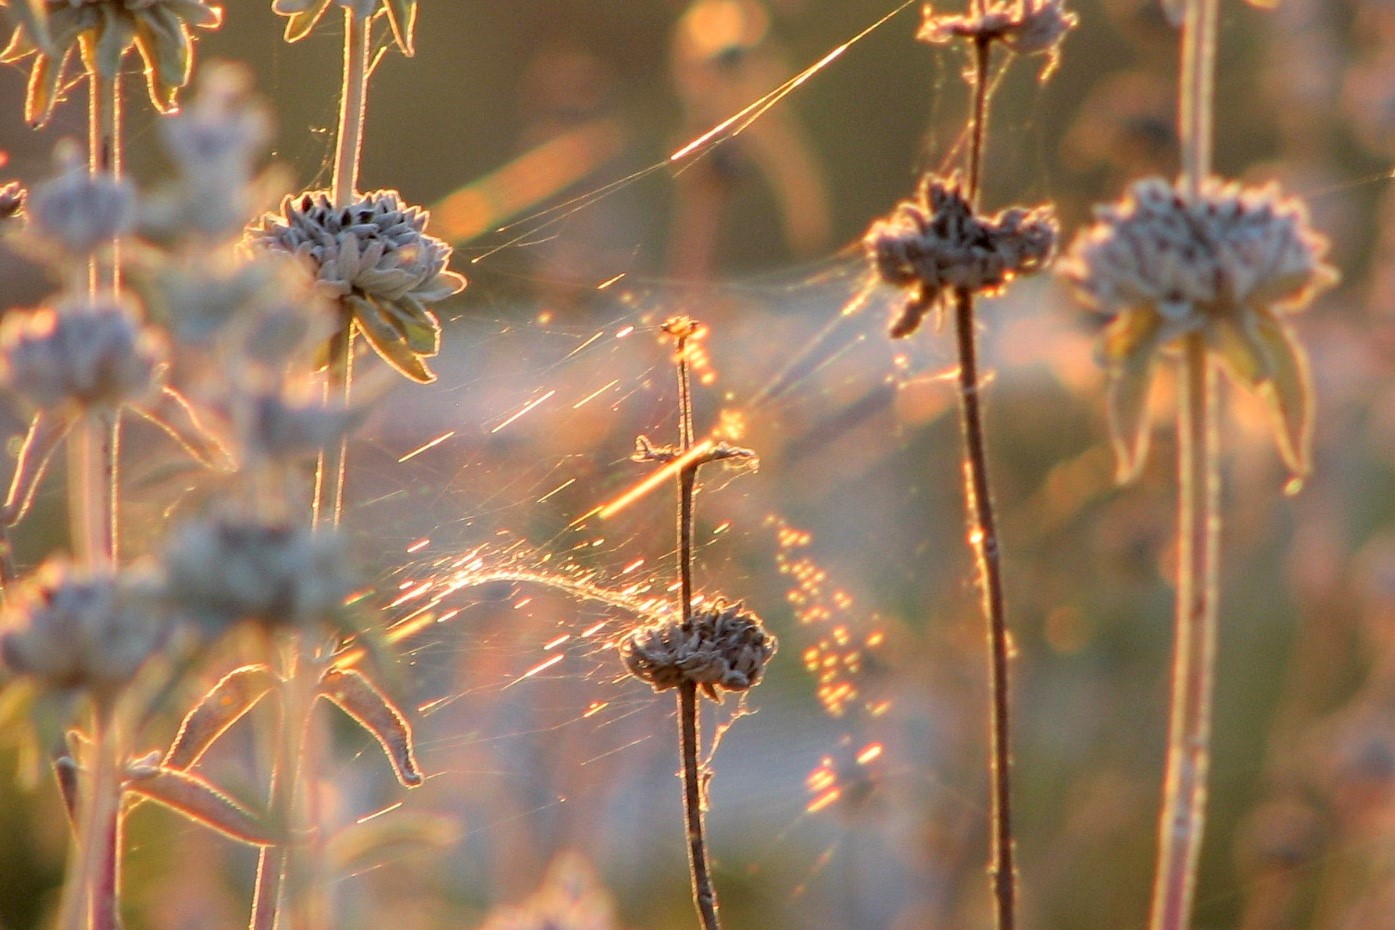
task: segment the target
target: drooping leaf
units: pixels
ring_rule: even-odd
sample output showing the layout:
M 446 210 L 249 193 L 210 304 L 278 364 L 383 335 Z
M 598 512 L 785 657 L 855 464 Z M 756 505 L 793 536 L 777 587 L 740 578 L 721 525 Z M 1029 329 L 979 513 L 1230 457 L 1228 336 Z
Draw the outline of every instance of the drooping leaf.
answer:
M 156 802 L 233 839 L 253 846 L 272 846 L 281 839 L 264 819 L 236 802 L 207 781 L 192 773 L 161 768 L 153 773 L 130 779 L 124 784 L 127 791 Z
M 317 0 L 311 6 L 302 11 L 291 14 L 286 26 L 284 37 L 288 43 L 294 43 L 304 38 L 314 27 L 323 15 L 330 0 Z
M 1116 481 L 1122 484 L 1133 481 L 1141 472 L 1146 460 L 1150 437 L 1148 412 L 1157 354 L 1163 326 L 1158 314 L 1133 312 L 1120 315 L 1105 332 L 1101 347 L 1101 354 L 1109 372 L 1106 400 L 1107 416 L 1112 443 L 1116 454 Z
M 155 400 L 147 405 L 133 405 L 136 412 L 158 426 L 177 442 L 186 453 L 202 465 L 215 470 L 230 471 L 235 467 L 233 456 L 203 422 L 190 402 L 175 388 L 165 385 Z
M 31 68 L 27 90 L 24 113 L 26 122 L 37 129 L 44 126 L 49 120 L 56 105 L 69 52 L 65 52 L 60 57 L 38 56 Z
M 1289 327 L 1266 315 L 1259 324 L 1259 334 L 1270 354 L 1273 365 L 1272 375 L 1261 385 L 1261 394 L 1268 403 L 1274 416 L 1277 442 L 1284 461 L 1298 478 L 1307 475 L 1311 467 L 1314 397 L 1307 355 Z
M 172 770 L 186 770 L 195 765 L 208 748 L 275 686 L 277 678 L 265 665 L 249 665 L 230 671 L 206 693 L 185 717 L 173 742 L 165 756 L 163 767 Z
M 386 7 L 389 23 L 396 43 L 405 56 L 414 56 L 414 36 L 417 0 L 386 0 Z
M 319 685 L 319 694 L 340 708 L 379 742 L 400 783 L 408 788 L 419 786 L 424 780 L 416 761 L 411 728 L 402 712 L 363 675 L 354 669 L 331 667 L 324 675 Z
M 406 377 L 419 383 L 432 383 L 436 377 L 417 354 L 411 349 L 402 333 L 382 316 L 371 302 L 354 295 L 345 298 L 354 311 L 354 321 L 370 345 L 384 360 Z

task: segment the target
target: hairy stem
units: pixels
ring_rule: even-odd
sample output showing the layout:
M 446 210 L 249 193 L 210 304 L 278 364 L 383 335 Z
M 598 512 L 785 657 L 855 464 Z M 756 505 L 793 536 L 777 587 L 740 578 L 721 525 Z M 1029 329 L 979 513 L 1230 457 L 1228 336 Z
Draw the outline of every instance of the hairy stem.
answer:
M 959 288 L 954 295 L 961 422 L 964 451 L 963 464 L 970 539 L 978 564 L 988 638 L 988 669 L 990 696 L 991 866 L 995 915 L 997 930 L 1014 930 L 1016 923 L 1016 880 L 1015 847 L 1012 817 L 1009 662 L 1011 647 L 1007 624 L 999 535 L 989 479 L 976 339 L 975 295 L 970 290 Z M 976 207 L 979 196 L 986 139 L 991 41 L 978 36 L 973 43 L 972 82 L 973 94 L 969 129 L 968 198 Z
M 699 702 L 696 684 L 685 680 L 678 688 L 678 711 L 680 727 L 680 754 L 682 759 L 687 850 L 694 903 L 704 930 L 720 930 L 716 892 L 712 879 L 706 838 L 700 758 L 700 725 Z M 693 570 L 694 496 L 698 464 L 690 462 L 678 473 L 679 491 L 678 521 L 680 593 L 683 622 L 689 624 L 693 611 Z M 679 399 L 679 455 L 686 454 L 692 448 L 694 437 L 693 418 L 687 343 L 694 330 L 690 327 L 675 332 Z
M 332 526 L 338 527 L 342 521 L 348 454 L 348 439 L 347 434 L 332 446 L 321 450 L 316 466 L 312 521 L 314 527 L 322 526 L 327 518 Z M 354 324 L 346 316 L 341 330 L 332 338 L 336 344 L 330 354 L 331 358 L 324 385 L 324 397 L 327 402 L 337 393 L 346 407 L 352 400 L 353 355 L 355 338 Z
M 90 749 L 78 807 L 77 824 L 60 906 L 59 930 L 109 930 L 116 925 L 116 879 L 119 862 L 121 789 L 119 768 L 121 756 L 119 735 L 107 709 L 99 704 L 89 731 Z
M 1159 829 L 1159 858 L 1151 920 L 1151 930 L 1184 930 L 1189 924 L 1204 828 L 1215 664 L 1219 560 L 1219 452 L 1217 383 L 1202 333 L 1186 337 L 1180 377 L 1178 428 L 1178 574 L 1168 746 Z M 1180 124 L 1183 153 L 1183 185 L 1192 196 L 1197 196 L 1210 169 L 1213 84 L 1217 18 L 1217 0 L 1187 0 L 1184 24 Z
M 1188 926 L 1204 829 L 1217 629 L 1219 497 L 1217 407 L 1215 372 L 1208 360 L 1204 336 L 1195 333 L 1186 339 L 1179 413 L 1179 568 L 1168 748 L 1162 810 L 1159 825 L 1160 860 L 1154 893 L 1151 930 L 1184 930 Z

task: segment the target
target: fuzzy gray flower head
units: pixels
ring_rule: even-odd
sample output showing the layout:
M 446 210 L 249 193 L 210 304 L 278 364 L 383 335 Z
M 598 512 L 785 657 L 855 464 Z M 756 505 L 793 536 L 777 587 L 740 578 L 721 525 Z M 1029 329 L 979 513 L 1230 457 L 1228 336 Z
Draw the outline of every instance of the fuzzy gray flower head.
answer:
M 466 285 L 464 277 L 447 269 L 451 247 L 424 233 L 429 214 L 421 208 L 402 205 L 396 191 L 376 191 L 343 208 L 335 207 L 327 192 L 310 192 L 284 199 L 281 214 L 267 214 L 248 234 L 251 241 L 268 249 L 298 256 L 314 270 L 319 290 L 338 299 L 345 312 L 377 352 L 404 375 L 419 382 L 431 382 L 435 377 L 423 360 L 439 352 L 440 324 L 427 305 L 460 292 Z
M 62 561 L 50 561 L 17 588 L 9 600 L 0 623 L 0 658 L 14 672 L 36 678 L 44 687 L 56 690 L 85 690 L 99 697 L 109 696 L 132 679 L 139 668 L 163 643 L 167 631 L 159 605 L 157 580 L 150 574 L 129 568 L 118 573 L 80 571 Z
M 29 251 L 42 260 L 61 259 L 69 263 L 81 263 L 131 229 L 136 217 L 136 194 L 129 181 L 106 174 L 91 174 L 80 160 L 74 147 L 65 145 L 58 152 L 60 174 L 35 186 L 29 196 L 26 210 L 30 232 L 40 241 Z
M 956 179 L 947 180 L 926 176 L 915 198 L 900 203 L 889 217 L 874 222 L 862 241 L 881 281 L 912 292 L 905 308 L 891 329 L 892 337 L 901 338 L 913 333 L 944 291 L 994 292 L 1016 276 L 1038 272 L 1050 259 L 1056 240 L 1056 223 L 1049 207 L 1031 209 L 1013 208 L 989 218 L 978 217 L 963 195 Z
M 1078 24 L 1078 16 L 1064 9 L 1063 0 L 990 0 L 981 14 L 955 15 L 936 15 L 928 2 L 923 9 L 923 24 L 916 37 L 931 44 L 943 44 L 959 39 L 983 42 L 999 41 L 1015 54 L 1024 55 L 1042 54 L 1048 56 L 1048 62 L 1041 76 L 1043 80 L 1054 70 L 1058 62 L 1060 45 L 1066 33 Z
M 242 621 L 250 621 L 268 627 L 307 627 L 336 622 L 354 583 L 343 538 L 333 531 L 314 531 L 295 524 L 216 516 L 184 525 L 173 533 L 165 551 L 166 595 L 174 610 L 213 637 Z
M 7 313 L 0 322 L 0 383 L 41 409 L 111 407 L 142 399 L 153 387 L 165 354 L 165 344 L 156 332 L 139 324 L 130 308 L 122 304 L 80 302 L 64 306 Z
M 740 604 L 727 604 L 719 600 L 711 607 L 699 610 L 685 622 L 666 620 L 641 626 L 624 637 L 619 644 L 622 659 L 630 673 L 649 684 L 656 691 L 668 690 L 686 682 L 696 685 L 713 700 L 721 700 L 717 690 L 745 691 L 759 683 L 767 662 L 777 649 L 776 637 L 766 630 L 758 617 Z
M 269 201 L 264 181 L 257 178 L 257 166 L 271 139 L 271 121 L 267 111 L 253 95 L 251 74 L 241 66 L 218 64 L 202 69 L 198 90 L 189 105 L 159 123 L 164 147 L 177 171 L 177 178 L 143 203 L 142 234 L 161 241 L 192 233 L 217 242 L 238 236 L 257 207 Z
M 315 398 L 297 398 L 278 390 L 257 391 L 244 399 L 245 411 L 240 428 L 242 446 L 249 456 L 265 460 L 289 461 L 314 454 L 339 441 L 361 419 L 361 411 Z
M 380 9 L 387 17 L 395 42 L 404 55 L 414 55 L 414 35 L 417 0 L 273 0 L 272 7 L 275 13 L 288 17 L 285 34 L 286 42 L 295 42 L 305 37 L 315 27 L 331 4 L 338 5 L 357 18 L 368 18 Z
M 26 120 L 35 125 L 46 124 L 67 83 L 65 72 L 75 47 L 79 48 L 86 70 L 110 81 L 121 72 L 124 53 L 134 45 L 143 59 L 150 100 L 160 112 L 174 110 L 179 89 L 188 82 L 192 68 L 193 29 L 212 29 L 221 24 L 222 9 L 203 0 L 38 0 L 6 0 L 4 4 L 18 22 L 7 47 L 0 55 L 0 61 L 13 62 L 34 55 L 25 107 Z
M 1102 343 L 1102 356 L 1111 374 L 1110 413 L 1122 478 L 1132 477 L 1141 467 L 1146 450 L 1147 401 L 1156 355 L 1186 335 L 1200 333 L 1239 383 L 1264 395 L 1275 415 L 1277 439 L 1286 462 L 1299 475 L 1307 472 L 1311 425 L 1311 394 L 1305 354 L 1278 314 L 1297 310 L 1337 279 L 1334 270 L 1323 262 L 1327 241 L 1310 229 L 1304 207 L 1294 199 L 1281 197 L 1276 188 L 1245 188 L 1211 179 L 1195 198 L 1160 178 L 1137 181 L 1121 203 L 1096 207 L 1095 224 L 1077 237 L 1061 270 L 1086 302 L 1111 318 Z

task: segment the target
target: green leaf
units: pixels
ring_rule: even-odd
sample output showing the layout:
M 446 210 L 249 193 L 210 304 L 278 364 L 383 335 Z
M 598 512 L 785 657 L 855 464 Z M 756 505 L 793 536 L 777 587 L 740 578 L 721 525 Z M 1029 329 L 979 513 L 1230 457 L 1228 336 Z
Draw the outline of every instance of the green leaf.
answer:
M 433 357 L 439 353 L 441 329 L 437 317 L 419 301 L 409 296 L 405 296 L 397 301 L 374 300 L 375 306 L 385 319 L 401 333 L 408 347 L 420 356 Z
M 42 0 L 11 0 L 6 5 L 18 26 L 9 46 L 0 60 L 11 61 L 15 58 L 3 57 L 13 55 L 21 46 L 31 51 L 36 50 L 49 57 L 56 57 L 58 50 L 53 42 L 48 29 L 47 7 Z M 16 57 L 22 56 L 25 52 L 20 52 Z
M 277 844 L 280 839 L 264 820 L 242 806 L 205 780 L 191 773 L 161 768 L 150 774 L 143 774 L 126 782 L 125 787 L 128 792 L 147 798 L 233 839 L 253 846 L 269 846 Z
M 362 298 L 351 295 L 345 298 L 353 311 L 354 320 L 370 345 L 385 361 L 409 379 L 422 383 L 432 383 L 436 377 L 409 346 L 403 334 L 394 326 L 382 317 L 373 304 Z
M 340 708 L 379 742 L 400 783 L 409 788 L 422 785 L 423 777 L 416 762 L 411 728 L 401 711 L 363 675 L 354 669 L 331 667 L 319 682 L 319 694 Z
M 1272 375 L 1260 385 L 1260 392 L 1269 405 L 1275 420 L 1277 444 L 1285 462 L 1297 477 L 1306 476 L 1311 468 L 1314 396 L 1307 354 L 1297 341 L 1291 329 L 1268 315 L 1259 322 L 1258 335 L 1267 349 L 1272 361 Z
M 396 43 L 405 56 L 414 56 L 414 35 L 416 16 L 416 0 L 385 0 L 389 23 Z
M 68 53 L 64 53 L 60 59 L 39 55 L 31 68 L 26 96 L 24 116 L 27 123 L 36 128 L 42 128 L 50 119 L 57 101 L 63 74 L 66 69 Z
M 426 849 L 446 850 L 459 841 L 461 832 L 456 823 L 437 814 L 398 810 L 389 817 L 377 817 L 345 827 L 329 840 L 325 853 L 336 874 L 354 874 L 379 862 Z
M 163 761 L 163 767 L 172 770 L 186 770 L 195 765 L 208 748 L 275 686 L 277 679 L 265 665 L 252 665 L 239 668 L 227 674 L 208 691 L 185 717 L 173 742 Z
M 286 42 L 293 43 L 303 39 L 314 27 L 323 15 L 330 0 L 315 0 L 314 4 L 305 10 L 291 15 L 287 23 L 284 36 Z
M 1206 337 L 1209 347 L 1220 359 L 1226 369 L 1239 384 L 1248 389 L 1254 389 L 1271 375 L 1273 364 L 1269 350 L 1260 338 L 1253 325 L 1245 326 L 1246 321 L 1252 323 L 1255 316 L 1251 311 L 1241 310 L 1247 315 L 1245 320 L 1216 319 L 1206 328 Z

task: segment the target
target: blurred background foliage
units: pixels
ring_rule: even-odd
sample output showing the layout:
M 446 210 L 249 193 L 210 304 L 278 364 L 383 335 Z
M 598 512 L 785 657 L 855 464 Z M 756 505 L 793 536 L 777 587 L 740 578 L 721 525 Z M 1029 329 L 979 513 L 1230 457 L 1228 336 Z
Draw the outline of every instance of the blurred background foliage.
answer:
M 873 0 L 513 0 L 423 2 L 415 60 L 385 54 L 371 86 L 363 182 L 436 207 L 434 233 L 455 238 L 471 286 L 451 307 L 437 385 L 396 389 L 380 403 L 353 458 L 349 514 L 387 619 L 445 619 L 403 641 L 428 785 L 405 798 L 347 729 L 325 816 L 343 826 L 404 800 L 346 833 L 334 888 L 348 927 L 480 926 L 500 906 L 533 901 L 489 926 L 541 927 L 545 907 L 571 901 L 567 927 L 690 927 L 669 700 L 623 680 L 608 646 L 634 615 L 497 575 L 506 569 L 662 597 L 671 580 L 671 501 L 658 491 L 608 521 L 581 518 L 643 476 L 627 459 L 639 432 L 664 442 L 675 426 L 673 374 L 656 326 L 679 311 L 708 323 L 698 421 L 761 453 L 756 474 L 704 473 L 699 588 L 744 599 L 781 633 L 781 654 L 714 758 L 710 824 L 729 927 L 973 928 L 988 927 L 983 633 L 964 535 L 950 345 L 935 331 L 894 345 L 883 334 L 897 296 L 866 290 L 858 237 L 928 170 L 953 167 L 966 107 L 959 54 L 914 43 L 914 5 L 867 35 L 740 134 L 696 159 L 665 165 L 669 155 L 893 10 Z M 1219 170 L 1255 182 L 1273 179 L 1306 199 L 1345 282 L 1295 322 L 1314 357 L 1319 399 L 1315 475 L 1294 495 L 1253 400 L 1227 391 L 1223 621 L 1211 811 L 1199 890 L 1198 928 L 1395 929 L 1395 210 L 1389 180 L 1395 145 L 1395 5 L 1379 0 L 1283 0 L 1272 13 L 1224 3 L 1216 150 Z M 992 467 L 1004 522 L 1016 676 L 1016 772 L 1025 926 L 1047 930 L 1144 927 L 1155 842 L 1171 621 L 1170 386 L 1159 392 L 1157 453 L 1136 486 L 1115 488 L 1091 343 L 1098 325 L 1051 280 L 1025 280 L 985 307 Z M 994 98 L 985 198 L 990 206 L 1054 200 L 1067 236 L 1132 176 L 1173 172 L 1176 37 L 1152 0 L 1082 0 L 1057 73 L 1041 85 L 1035 60 L 1007 69 Z M 224 28 L 201 39 L 201 56 L 248 61 L 279 119 L 276 155 L 298 187 L 326 185 L 341 52 L 333 29 L 286 47 L 269 3 L 229 0 Z M 126 876 L 128 925 L 136 930 L 242 925 L 254 858 L 152 810 L 133 814 Z M 0 925 L 37 926 L 54 905 L 65 827 L 47 773 L 0 791 Z M 135 424 L 126 444 L 135 550 L 217 479 L 171 469 L 162 440 Z M 1 69 L 0 142 L 15 178 L 43 175 L 55 140 L 85 131 L 78 106 L 37 134 L 22 126 L 23 74 Z M 26 565 L 60 542 L 61 495 L 45 498 L 18 542 Z M 138 177 L 158 177 L 150 122 L 131 80 L 130 164 Z M 35 268 L 4 254 L 7 305 L 32 303 L 46 292 Z M 255 798 L 251 741 L 208 761 Z M 541 216 L 536 211 L 573 196 L 586 208 Z M 230 656 L 210 656 L 205 680 L 231 667 Z M 528 898 L 551 874 L 552 905 Z M 595 202 L 583 195 L 644 171 Z

